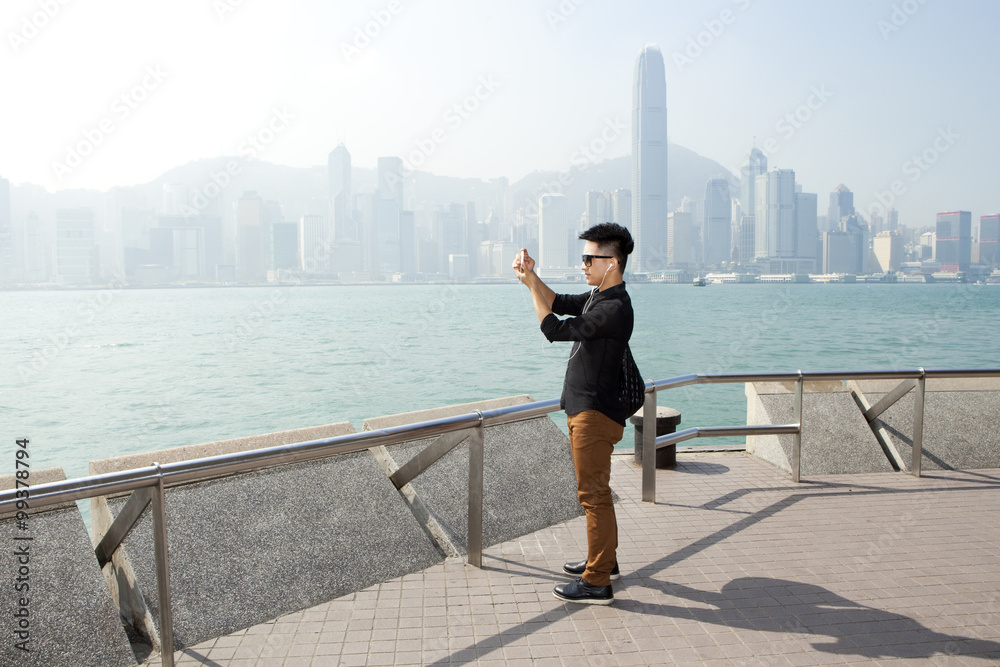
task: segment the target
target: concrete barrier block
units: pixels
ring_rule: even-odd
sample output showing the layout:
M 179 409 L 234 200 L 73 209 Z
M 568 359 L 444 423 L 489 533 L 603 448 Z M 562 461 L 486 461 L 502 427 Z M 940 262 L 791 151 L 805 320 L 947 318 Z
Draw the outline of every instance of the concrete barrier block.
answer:
M 14 514 L 0 514 L 0 540 L 5 547 L 0 579 L 0 613 L 3 619 L 3 640 L 0 644 L 0 664 L 45 667 L 56 665 L 132 667 L 136 662 L 119 615 L 106 586 L 80 513 L 74 502 L 40 510 L 28 509 L 27 530 L 21 530 Z M 66 479 L 61 467 L 31 471 L 29 481 L 32 486 Z M 0 490 L 15 488 L 15 475 L 0 476 Z M 17 631 L 28 632 L 25 652 L 17 644 L 25 639 L 16 635 Z M 21 628 L 23 618 L 28 627 Z
M 1000 383 L 997 378 L 981 379 L 927 380 L 925 391 L 922 469 L 972 469 L 1000 467 Z M 882 427 L 899 453 L 903 469 L 910 471 L 912 458 L 913 416 L 915 395 L 910 391 L 873 422 Z M 880 393 L 862 385 L 867 399 L 874 405 L 891 387 L 879 387 Z
M 550 418 L 546 417 L 488 427 L 484 439 L 484 496 L 483 545 L 490 546 L 581 515 L 576 493 L 576 480 L 568 439 Z M 455 551 L 466 554 L 468 511 L 468 446 L 463 442 L 409 484 L 417 500 L 443 529 Z M 365 420 L 363 430 L 372 430 L 532 402 L 531 396 L 517 396 Z M 426 439 L 383 448 L 388 474 L 410 460 L 434 439 Z
M 801 437 L 801 475 L 877 472 L 889 472 L 893 469 L 873 433 L 847 389 L 841 382 L 806 383 L 803 399 L 803 429 Z M 792 423 L 794 414 L 794 383 L 748 383 L 745 388 L 748 401 L 747 424 L 777 424 Z M 748 436 L 747 451 L 755 456 L 791 473 L 793 436 Z
M 329 600 L 440 562 L 444 557 L 415 520 L 405 502 L 368 451 L 168 488 L 166 506 L 173 610 L 175 647 L 184 647 Z M 127 565 L 152 620 L 159 622 L 151 516 L 147 510 L 119 551 L 117 566 Z M 198 446 L 200 456 L 288 443 L 354 432 L 348 422 L 308 432 L 296 431 Z M 147 465 L 187 456 L 192 449 L 154 452 L 116 462 L 94 462 L 93 469 L 107 470 Z M 126 502 L 124 497 L 108 499 L 101 523 L 108 524 Z

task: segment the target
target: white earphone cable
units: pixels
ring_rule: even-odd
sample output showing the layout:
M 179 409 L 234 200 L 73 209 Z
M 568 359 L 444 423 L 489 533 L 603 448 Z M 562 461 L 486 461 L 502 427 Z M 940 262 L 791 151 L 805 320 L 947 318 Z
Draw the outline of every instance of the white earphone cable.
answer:
M 590 296 L 584 306 L 581 312 L 581 315 L 586 313 L 591 304 L 594 297 L 601 289 L 608 273 L 612 267 L 609 265 L 599 286 L 593 289 Z M 576 343 L 577 346 L 567 361 L 572 360 L 582 347 L 582 340 Z

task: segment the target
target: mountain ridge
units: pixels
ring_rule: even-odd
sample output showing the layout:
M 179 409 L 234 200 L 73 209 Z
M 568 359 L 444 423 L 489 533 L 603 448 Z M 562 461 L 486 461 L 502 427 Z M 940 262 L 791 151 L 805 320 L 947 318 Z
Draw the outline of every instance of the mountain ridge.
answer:
M 114 196 L 122 201 L 115 206 L 128 205 L 156 210 L 163 209 L 165 188 L 176 188 L 185 193 L 197 212 L 227 216 L 245 191 L 256 191 L 264 200 L 279 201 L 285 220 L 298 220 L 302 214 L 327 214 L 327 166 L 295 167 L 239 156 L 220 156 L 193 160 L 169 169 L 152 181 L 130 186 L 116 186 L 106 191 L 81 189 L 50 192 L 32 184 L 11 185 L 13 199 L 21 216 L 35 210 L 43 217 L 55 208 L 77 205 L 92 206 L 102 196 Z M 520 206 L 530 207 L 544 192 L 561 192 L 568 198 L 570 219 L 575 220 L 584 212 L 587 191 L 612 191 L 618 188 L 631 188 L 631 159 L 627 155 L 560 170 L 538 170 L 510 183 L 515 211 Z M 406 176 L 406 206 L 417 209 L 475 202 L 478 219 L 484 220 L 499 203 L 498 178 L 442 176 L 426 171 L 415 171 Z M 739 179 L 717 162 L 676 144 L 668 146 L 668 205 L 670 210 L 676 209 L 685 195 L 701 203 L 708 179 L 722 174 L 730 183 L 732 193 L 738 191 Z M 352 189 L 354 193 L 373 192 L 377 186 L 377 167 L 352 167 Z

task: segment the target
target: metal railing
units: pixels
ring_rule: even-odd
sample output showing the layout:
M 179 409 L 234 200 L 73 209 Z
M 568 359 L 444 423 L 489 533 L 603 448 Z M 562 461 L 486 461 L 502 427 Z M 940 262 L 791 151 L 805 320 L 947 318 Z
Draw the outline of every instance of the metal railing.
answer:
M 413 424 L 310 441 L 171 463 L 153 465 L 135 469 L 37 485 L 24 489 L 0 490 L 0 514 L 29 508 L 35 510 L 67 502 L 133 492 L 94 550 L 100 567 L 106 565 L 147 508 L 152 507 L 155 566 L 157 583 L 161 654 L 164 667 L 173 667 L 173 630 L 165 505 L 165 488 L 179 484 L 205 481 L 231 475 L 362 451 L 372 448 L 440 436 L 389 478 L 397 488 L 402 487 L 463 441 L 469 439 L 469 482 L 467 544 L 468 563 L 482 567 L 482 535 L 484 456 L 484 429 L 488 426 L 540 417 L 559 409 L 559 399 L 549 400 L 471 413 Z
M 698 437 L 745 436 L 777 434 L 794 435 L 790 465 L 793 482 L 799 482 L 801 475 L 801 448 L 803 388 L 805 382 L 877 380 L 903 380 L 897 386 L 883 396 L 879 402 L 862 413 L 869 424 L 911 390 L 915 390 L 911 463 L 909 472 L 918 478 L 921 473 L 925 383 L 928 378 L 933 379 L 1000 377 L 1000 369 L 995 368 L 917 370 L 803 372 L 787 373 L 736 373 L 692 374 L 646 383 L 646 398 L 643 408 L 643 425 L 655 423 L 657 392 L 696 384 L 771 382 L 794 382 L 793 424 L 749 425 L 691 428 L 675 433 L 657 437 L 654 428 L 644 427 L 642 447 L 642 501 L 656 502 L 655 453 L 657 449 Z
M 468 438 L 470 451 L 467 540 L 467 560 L 473 566 L 482 567 L 482 536 L 484 452 L 484 429 L 488 426 L 540 417 L 560 409 L 558 398 L 549 400 L 471 413 L 419 423 L 254 450 L 151 466 L 32 486 L 27 495 L 24 489 L 0 491 L 0 514 L 26 508 L 38 509 L 67 502 L 133 492 L 94 550 L 101 568 L 108 562 L 147 508 L 152 506 L 161 650 L 164 667 L 173 667 L 173 634 L 164 489 L 181 484 L 206 481 L 226 476 L 439 436 L 418 454 L 389 477 L 399 489 Z M 647 382 L 643 415 L 645 424 L 655 424 L 657 392 L 693 384 L 764 382 L 795 382 L 794 424 L 694 428 L 657 438 L 654 427 L 643 428 L 642 499 L 655 503 L 655 451 L 659 448 L 697 437 L 745 435 L 789 434 L 794 436 L 792 471 L 794 481 L 799 481 L 803 386 L 806 381 L 902 379 L 901 383 L 864 414 L 869 422 L 912 389 L 918 390 L 914 409 L 913 474 L 920 475 L 924 385 L 926 378 L 1000 377 L 1000 369 L 895 370 L 891 371 L 814 372 L 739 374 L 695 374 Z

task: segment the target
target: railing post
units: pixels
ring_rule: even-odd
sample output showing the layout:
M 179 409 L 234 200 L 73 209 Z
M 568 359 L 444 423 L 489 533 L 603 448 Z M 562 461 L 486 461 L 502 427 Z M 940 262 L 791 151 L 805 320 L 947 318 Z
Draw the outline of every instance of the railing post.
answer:
M 798 428 L 793 437 L 792 462 L 791 461 L 792 477 L 792 481 L 796 483 L 800 482 L 801 464 L 801 445 L 802 423 L 803 381 L 803 373 L 799 368 L 795 388 L 795 392 L 793 412 L 793 422 L 798 424 Z
M 916 389 L 914 399 L 914 408 L 911 467 L 911 474 L 919 478 L 921 474 L 923 422 L 925 395 L 925 371 L 923 367 L 919 368 L 920 376 L 916 382 Z
M 484 464 L 484 427 L 481 419 L 479 426 L 474 428 L 473 433 L 468 437 L 469 449 L 468 524 L 467 528 L 467 560 L 469 564 L 478 568 L 482 568 L 483 526 Z
M 657 392 L 651 380 L 645 390 L 645 398 L 643 406 L 642 475 L 642 501 L 656 503 L 656 432 Z
M 174 667 L 173 629 L 169 574 L 168 544 L 167 540 L 164 487 L 162 471 L 158 462 L 154 463 L 158 472 L 156 492 L 152 498 L 154 547 L 156 566 L 157 586 L 160 627 L 161 655 L 163 667 Z

